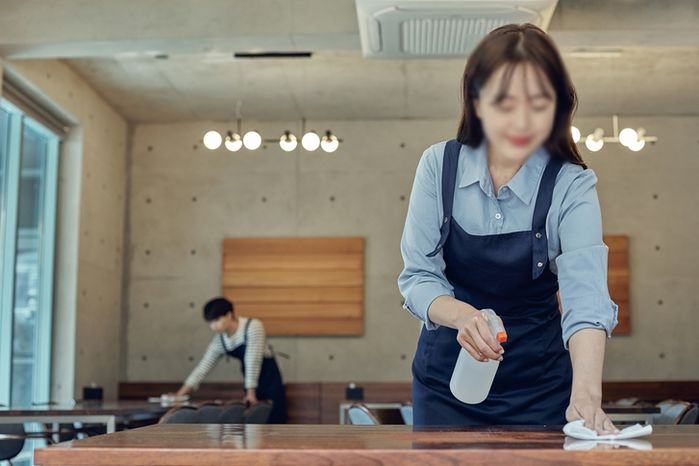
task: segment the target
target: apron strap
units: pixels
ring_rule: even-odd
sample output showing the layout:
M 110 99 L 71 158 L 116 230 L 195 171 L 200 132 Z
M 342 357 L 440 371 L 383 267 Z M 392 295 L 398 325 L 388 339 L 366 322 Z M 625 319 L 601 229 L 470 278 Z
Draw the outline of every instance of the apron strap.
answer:
M 248 317 L 244 331 L 244 345 L 247 345 L 248 329 L 252 319 Z M 223 336 L 223 333 L 220 333 L 219 336 L 221 343 L 222 346 L 224 350 L 228 355 L 229 351 L 226 345 L 225 340 Z
M 562 160 L 552 157 L 547 164 L 538 191 L 532 222 L 532 279 L 537 279 L 543 272 L 549 262 L 548 255 L 548 243 L 546 233 L 546 220 L 551 204 L 553 192 L 557 175 L 562 167 Z
M 229 352 L 229 351 L 226 345 L 224 337 L 223 338 L 223 333 L 220 333 L 219 335 L 220 341 L 225 353 L 228 354 Z
M 248 318 L 248 319 L 245 326 L 244 333 L 244 346 L 245 344 L 247 349 L 248 331 L 249 327 L 252 320 L 252 318 Z
M 444 150 L 442 172 L 442 196 L 443 216 L 440 227 L 440 239 L 434 251 L 428 254 L 427 257 L 432 257 L 436 255 L 441 251 L 447 240 L 449 235 L 452 216 L 454 195 L 455 191 L 458 162 L 460 152 L 462 144 L 456 139 L 448 140 Z

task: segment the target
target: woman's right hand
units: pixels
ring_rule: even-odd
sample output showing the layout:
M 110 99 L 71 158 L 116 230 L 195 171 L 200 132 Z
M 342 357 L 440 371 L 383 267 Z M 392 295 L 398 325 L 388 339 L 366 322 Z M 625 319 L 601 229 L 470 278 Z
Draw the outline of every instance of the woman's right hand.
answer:
M 488 325 L 488 317 L 478 309 L 473 308 L 465 310 L 458 327 L 457 340 L 460 344 L 474 359 L 485 362 L 490 359 L 502 361 L 503 357 L 504 349 L 492 334 Z

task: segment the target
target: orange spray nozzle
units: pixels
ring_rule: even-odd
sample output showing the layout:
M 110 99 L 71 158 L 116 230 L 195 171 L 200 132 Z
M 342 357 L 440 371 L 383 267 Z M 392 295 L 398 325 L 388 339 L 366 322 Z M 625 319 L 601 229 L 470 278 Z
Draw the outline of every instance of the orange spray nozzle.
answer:
M 507 341 L 507 334 L 503 324 L 502 320 L 493 310 L 488 308 L 489 309 L 482 309 L 481 312 L 486 315 L 487 321 L 492 334 L 497 340 L 500 344 Z

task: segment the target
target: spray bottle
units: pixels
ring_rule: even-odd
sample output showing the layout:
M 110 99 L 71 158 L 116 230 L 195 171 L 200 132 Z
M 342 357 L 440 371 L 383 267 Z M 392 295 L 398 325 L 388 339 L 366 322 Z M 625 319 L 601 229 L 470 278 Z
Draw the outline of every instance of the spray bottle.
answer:
M 489 359 L 485 362 L 477 360 L 463 348 L 461 348 L 450 382 L 450 390 L 457 399 L 468 404 L 478 404 L 487 398 L 500 362 L 501 361 Z M 507 335 L 501 318 L 491 309 L 484 309 L 480 311 L 486 314 L 489 328 L 494 338 L 501 343 L 507 341 Z

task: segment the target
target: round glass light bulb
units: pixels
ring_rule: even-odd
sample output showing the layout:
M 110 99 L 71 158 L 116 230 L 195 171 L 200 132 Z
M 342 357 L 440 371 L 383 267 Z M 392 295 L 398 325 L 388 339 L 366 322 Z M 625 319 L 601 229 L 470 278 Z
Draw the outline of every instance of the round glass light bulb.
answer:
M 242 147 L 243 143 L 241 138 L 239 134 L 235 133 L 229 133 L 226 137 L 224 143 L 226 149 L 232 152 L 238 152 Z
M 216 131 L 213 130 L 206 132 L 203 138 L 203 142 L 206 148 L 213 150 L 217 149 L 221 146 L 222 138 L 221 134 Z
M 596 152 L 602 149 L 604 143 L 602 139 L 597 139 L 592 135 L 588 135 L 585 141 L 585 145 L 587 149 L 593 152 Z
M 574 142 L 577 143 L 580 141 L 581 134 L 578 128 L 574 126 L 571 126 L 571 131 L 572 137 Z
M 308 151 L 313 151 L 317 150 L 320 145 L 320 138 L 318 134 L 314 131 L 309 131 L 304 134 L 301 141 L 303 148 Z
M 332 134 L 324 135 L 321 141 L 321 147 L 325 152 L 330 153 L 336 151 L 339 146 L 339 142 L 336 136 Z
M 645 145 L 645 141 L 644 139 L 640 139 L 629 145 L 627 147 L 631 150 L 635 152 L 642 150 Z
M 280 138 L 279 144 L 282 150 L 289 152 L 293 151 L 297 146 L 297 140 L 296 136 L 287 131 Z
M 243 144 L 246 148 L 250 150 L 254 150 L 260 147 L 262 140 L 261 136 L 258 132 L 254 131 L 248 131 L 243 137 Z
M 637 142 L 639 139 L 637 131 L 631 128 L 624 128 L 619 134 L 619 141 L 623 146 L 629 147 L 633 144 Z

